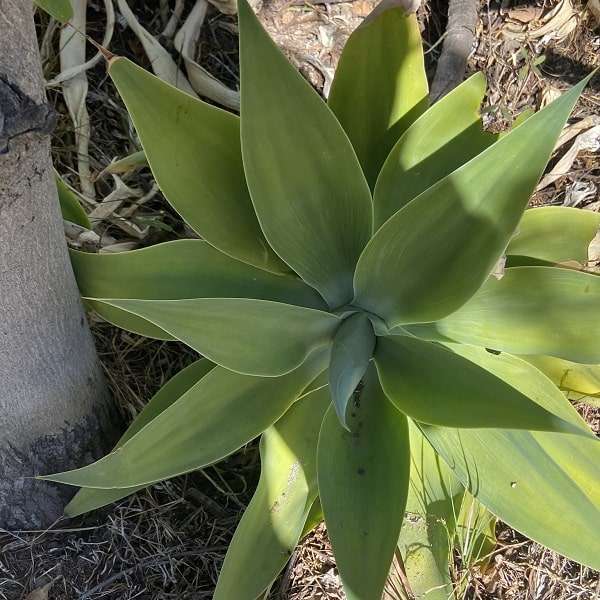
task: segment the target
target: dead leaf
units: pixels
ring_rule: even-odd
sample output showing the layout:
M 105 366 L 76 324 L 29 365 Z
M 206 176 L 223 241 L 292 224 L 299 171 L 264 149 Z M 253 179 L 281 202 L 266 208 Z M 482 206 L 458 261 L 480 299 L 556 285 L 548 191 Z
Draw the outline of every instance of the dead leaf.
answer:
M 26 596 L 25 600 L 48 600 L 48 593 L 54 584 L 54 580 L 45 585 L 37 588 L 32 591 Z
M 528 16 L 535 17 L 531 9 L 511 9 L 505 13 L 510 16 L 515 14 L 515 18 L 508 18 L 501 29 L 501 33 L 505 37 L 521 40 L 539 39 L 545 37 L 549 39 L 563 39 L 577 26 L 577 15 L 570 0 L 560 0 L 552 9 L 540 16 L 526 20 Z M 519 18 L 520 14 L 523 19 Z

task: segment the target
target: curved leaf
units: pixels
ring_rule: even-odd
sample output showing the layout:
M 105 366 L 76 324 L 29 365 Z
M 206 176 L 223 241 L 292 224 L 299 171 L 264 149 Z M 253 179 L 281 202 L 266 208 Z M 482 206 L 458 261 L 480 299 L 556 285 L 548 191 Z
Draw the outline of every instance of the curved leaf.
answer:
M 449 429 L 423 425 L 421 430 L 471 492 L 498 517 L 527 536 L 567 557 L 596 569 L 600 569 L 600 540 L 591 524 L 600 522 L 600 480 L 597 476 L 600 459 L 600 442 L 596 440 L 555 433 L 492 429 Z M 467 352 L 497 376 L 511 382 L 523 393 L 530 396 L 537 394 L 540 385 L 546 378 L 529 365 L 514 357 L 503 355 L 495 356 L 480 350 L 463 348 L 460 352 Z M 561 394 L 539 396 L 539 401 L 548 409 L 578 427 L 583 421 Z
M 450 427 L 473 428 L 497 427 L 567 432 L 586 436 L 593 435 L 586 426 L 576 427 L 548 411 L 539 404 L 539 396 L 549 390 L 539 390 L 530 398 L 476 364 L 454 352 L 436 344 L 405 336 L 391 336 L 378 339 L 374 357 L 383 390 L 397 408 L 419 422 Z
M 257 214 L 265 235 L 276 252 L 308 283 L 317 289 L 334 309 L 348 303 L 352 296 L 352 275 L 359 255 L 370 237 L 372 224 L 372 204 L 369 190 L 351 145 L 340 125 L 323 101 L 288 61 L 263 29 L 245 0 L 239 2 L 242 136 L 242 152 L 248 185 Z
M 364 387 L 347 420 L 350 432 L 340 426 L 334 408 L 330 407 L 324 418 L 320 434 L 317 455 L 319 492 L 329 536 L 348 600 L 371 600 L 381 597 L 393 556 L 403 518 L 409 478 L 410 452 L 406 418 L 390 404 L 380 387 L 374 367 L 370 366 L 364 379 Z
M 564 124 L 587 79 L 533 116 L 465 165 L 435 184 L 396 213 L 375 234 L 361 255 L 356 268 L 354 304 L 383 318 L 390 328 L 397 325 L 438 320 L 456 310 L 472 296 L 487 278 L 511 238 Z
M 411 461 L 410 482 L 404 520 L 398 542 L 398 547 L 402 554 L 406 574 L 412 591 L 415 597 L 430 600 L 447 600 L 452 597 L 453 588 L 450 573 L 450 555 L 456 524 L 456 513 L 464 495 L 464 488 L 448 466 L 437 454 L 412 420 L 409 419 Z
M 195 298 L 176 300 L 130 300 L 96 299 L 95 303 L 113 306 L 148 320 L 219 365 L 235 372 L 248 375 L 275 376 L 288 373 L 301 364 L 313 350 L 328 343 L 341 319 L 330 313 L 274 302 L 242 298 Z
M 569 260 L 574 260 L 585 264 L 588 259 L 588 248 L 600 225 L 600 213 L 565 207 L 547 206 L 526 210 L 519 223 L 517 234 L 511 239 L 506 250 L 507 260 L 507 266 L 512 266 L 524 264 L 534 264 L 541 262 L 555 264 Z
M 491 276 L 479 291 L 459 310 L 431 326 L 447 339 L 486 347 L 515 354 L 536 354 L 549 355 L 581 363 L 600 363 L 600 278 L 594 275 L 571 270 L 547 267 L 517 267 L 506 270 L 504 277 L 499 280 Z
M 109 73 L 125 103 L 131 117 L 156 180 L 167 199 L 191 227 L 212 245 L 228 255 L 260 268 L 276 272 L 285 272 L 290 270 L 270 248 L 263 235 L 254 212 L 244 177 L 241 155 L 239 117 L 196 99 L 173 87 L 124 58 L 117 57 L 110 60 Z
M 116 445 L 115 449 L 123 445 L 144 427 L 181 397 L 214 367 L 213 363 L 205 359 L 200 359 L 179 372 L 172 378 L 155 394 L 129 427 Z M 145 487 L 145 485 L 128 488 L 109 489 L 87 488 L 82 488 L 66 506 L 65 512 L 68 516 L 73 517 L 116 501 Z
M 206 466 L 224 458 L 256 437 L 280 418 L 298 397 L 307 384 L 326 367 L 326 352 L 318 351 L 296 370 L 279 378 L 264 378 L 237 374 L 217 366 L 119 448 L 99 461 L 82 468 L 41 478 L 66 484 L 107 489 L 143 486 Z
M 374 200 L 375 227 L 377 228 L 407 203 L 490 146 L 498 137 L 483 131 L 481 118 L 478 113 L 486 88 L 484 75 L 478 72 L 437 102 L 412 124 L 393 148 L 383 166 L 375 187 Z
M 92 228 L 87 215 L 74 193 L 73 193 L 55 169 L 55 178 L 62 217 L 63 219 L 79 225 L 87 229 Z
M 261 462 L 261 476 L 256 491 L 237 528 L 229 547 L 219 578 L 213 600 L 255 600 L 268 588 L 288 561 L 299 540 L 309 513 L 317 495 L 316 452 L 319 430 L 325 411 L 330 403 L 328 390 L 324 388 L 310 394 L 294 404 L 280 420 L 264 432 L 260 442 Z
M 355 313 L 343 321 L 334 336 L 331 346 L 329 373 L 329 388 L 335 409 L 342 427 L 347 428 L 346 419 L 347 405 L 366 371 L 373 354 L 376 338 L 370 321 L 364 313 Z
M 374 187 L 381 168 L 392 147 L 409 125 L 426 110 L 428 103 L 428 86 L 425 72 L 421 37 L 416 15 L 404 15 L 402 8 L 392 8 L 384 11 L 372 21 L 367 20 L 352 33 L 345 45 L 338 64 L 328 100 L 329 105 L 349 137 L 355 150 L 369 184 Z
M 519 357 L 531 364 L 543 373 L 561 390 L 567 392 L 569 398 L 585 401 L 585 397 L 600 398 L 600 364 L 590 365 L 576 363 L 553 357 L 545 356 L 525 355 Z
M 248 265 L 227 256 L 202 240 L 179 240 L 160 244 L 143 249 L 111 254 L 98 254 L 70 251 L 71 261 L 80 292 L 85 298 L 174 299 L 208 297 L 246 297 L 274 301 L 326 310 L 327 305 L 315 290 L 291 275 L 278 275 Z M 168 333 L 146 320 L 114 307 L 88 300 L 89 305 L 108 321 L 121 327 L 149 337 L 164 339 L 174 339 Z

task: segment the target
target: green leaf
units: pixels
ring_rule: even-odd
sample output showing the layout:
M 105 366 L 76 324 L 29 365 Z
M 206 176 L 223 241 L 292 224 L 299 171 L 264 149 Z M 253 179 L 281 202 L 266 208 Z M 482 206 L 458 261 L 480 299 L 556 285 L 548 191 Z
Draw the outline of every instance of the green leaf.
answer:
M 348 600 L 371 600 L 381 597 L 393 556 L 403 518 L 409 478 L 410 456 L 408 429 L 405 417 L 391 405 L 379 386 L 375 369 L 371 366 L 364 378 L 364 386 L 359 400 L 347 420 L 350 431 L 342 428 L 332 406 L 326 414 L 320 433 L 317 457 L 319 491 L 329 536 Z
M 362 253 L 356 269 L 354 304 L 383 318 L 391 329 L 396 325 L 438 320 L 456 310 L 472 296 L 488 277 L 511 237 L 552 151 L 556 140 L 571 110 L 587 80 L 584 80 L 465 165 L 449 175 L 403 207 L 378 230 Z
M 402 554 L 406 574 L 412 591 L 415 597 L 430 600 L 448 600 L 453 594 L 452 582 L 450 576 L 450 555 L 456 522 L 456 513 L 461 503 L 464 492 L 464 488 L 448 466 L 437 454 L 415 424 L 409 419 L 411 461 L 410 482 L 404 520 L 398 542 L 398 547 Z
M 73 11 L 70 0 L 35 0 L 37 5 L 61 23 L 65 23 L 71 19 L 73 15 Z
M 334 309 L 348 303 L 352 296 L 352 275 L 359 255 L 370 237 L 372 224 L 372 204 L 369 190 L 351 145 L 341 127 L 324 102 L 293 67 L 262 28 L 246 1 L 239 2 L 242 137 L 242 152 L 248 185 L 261 226 L 272 247 L 305 281 L 317 289 Z
M 328 104 L 345 130 L 353 145 L 369 184 L 374 187 L 382 165 L 394 144 L 413 121 L 426 110 L 428 103 L 428 86 L 425 72 L 421 37 L 416 15 L 404 15 L 402 8 L 393 8 L 384 11 L 372 20 L 368 18 L 350 36 L 341 55 L 329 96 Z
M 510 385 L 469 360 L 442 346 L 407 336 L 392 336 L 378 339 L 374 357 L 383 390 L 397 408 L 418 422 L 449 427 L 473 428 L 500 427 L 565 432 L 583 435 L 592 435 L 587 427 L 576 427 L 543 408 L 539 402 L 540 389 L 531 397 L 526 396 Z
M 253 439 L 278 420 L 298 397 L 307 384 L 326 367 L 326 352 L 320 351 L 313 354 L 302 366 L 285 376 L 264 378 L 237 374 L 217 366 L 119 448 L 99 461 L 82 468 L 40 478 L 66 484 L 107 489 L 143 486 L 209 465 L 222 459 Z
M 265 376 L 275 376 L 288 373 L 300 365 L 313 350 L 328 343 L 340 322 L 338 317 L 330 313 L 275 302 L 242 298 L 195 298 L 176 300 L 130 300 L 96 299 L 96 303 L 114 306 L 148 320 L 219 365 L 241 374 Z
M 265 240 L 254 212 L 244 177 L 241 155 L 239 117 L 196 99 L 173 87 L 124 58 L 117 57 L 110 60 L 109 73 L 125 103 L 131 117 L 156 180 L 168 201 L 179 213 L 206 241 L 226 254 L 259 268 L 277 272 L 285 272 L 290 270 L 276 255 Z
M 62 217 L 63 219 L 79 225 L 87 229 L 92 229 L 87 214 L 83 208 L 75 195 L 69 188 L 66 183 L 55 170 L 55 178 Z
M 260 441 L 261 463 L 261 475 L 257 489 L 236 530 L 225 558 L 214 595 L 214 600 L 254 600 L 269 587 L 288 561 L 299 540 L 310 510 L 317 496 L 316 453 L 318 434 L 325 411 L 330 403 L 328 389 L 321 388 L 295 403 L 279 421 L 265 431 Z
M 335 409 L 342 427 L 347 428 L 346 417 L 348 402 L 352 396 L 366 371 L 374 351 L 376 339 L 372 324 L 364 313 L 355 313 L 344 320 L 336 332 L 331 345 L 329 373 L 329 388 Z
M 567 392 L 569 398 L 585 401 L 585 397 L 600 398 L 600 364 L 593 365 L 581 364 L 554 357 L 530 355 L 519 356 L 543 373 L 561 390 Z
M 375 227 L 379 227 L 390 217 L 411 200 L 479 154 L 496 140 L 497 136 L 483 131 L 481 117 L 477 114 L 487 88 L 484 75 L 479 72 L 457 87 L 426 111 L 404 134 L 391 151 L 383 167 L 375 188 L 374 199 Z
M 116 445 L 115 449 L 122 446 L 149 423 L 168 408 L 204 377 L 215 365 L 206 359 L 201 359 L 188 366 L 173 377 L 156 393 L 132 423 Z M 73 517 L 118 500 L 145 487 L 145 485 L 128 488 L 109 489 L 87 488 L 82 488 L 69 503 L 65 508 L 65 512 L 68 516 Z
M 600 362 L 600 278 L 594 275 L 561 268 L 541 267 L 516 267 L 506 270 L 504 277 L 499 280 L 491 276 L 479 291 L 460 309 L 447 317 L 431 325 L 434 330 L 449 340 L 482 346 L 514 354 L 538 354 L 555 356 L 576 362 L 594 364 Z
M 232 259 L 201 240 L 177 240 L 134 251 L 110 254 L 95 254 L 70 251 L 71 261 L 80 291 L 83 297 L 96 298 L 174 299 L 207 297 L 248 297 L 322 309 L 326 309 L 327 305 L 315 290 L 291 275 L 277 275 Z M 111 323 L 146 336 L 162 339 L 174 339 L 168 333 L 146 320 L 109 305 L 88 301 L 89 305 Z
M 506 251 L 507 257 L 507 266 L 512 266 L 526 264 L 547 263 L 551 265 L 570 260 L 586 263 L 588 259 L 588 248 L 600 225 L 600 213 L 565 207 L 548 206 L 536 208 L 525 211 L 521 220 L 516 234 L 509 243 Z
M 591 524 L 600 523 L 600 480 L 597 476 L 600 459 L 600 443 L 596 440 L 555 433 L 494 429 L 450 429 L 423 425 L 421 430 L 472 493 L 499 518 L 525 535 L 567 557 L 596 569 L 600 569 L 600 540 Z M 517 358 L 504 354 L 495 356 L 480 350 L 462 347 L 461 352 L 468 353 L 497 376 L 511 382 L 523 393 L 529 396 L 536 395 L 543 406 L 576 426 L 584 423 L 562 394 L 539 394 L 540 385 L 549 385 L 548 381 L 541 373 Z

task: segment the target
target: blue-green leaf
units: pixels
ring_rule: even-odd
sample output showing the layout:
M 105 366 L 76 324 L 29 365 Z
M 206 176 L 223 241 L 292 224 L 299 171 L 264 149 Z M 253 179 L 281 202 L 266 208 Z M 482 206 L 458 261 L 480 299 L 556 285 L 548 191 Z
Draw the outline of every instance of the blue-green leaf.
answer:
M 190 365 L 178 373 L 165 384 L 151 399 L 120 439 L 114 448 L 119 448 L 155 418 L 168 408 L 182 396 L 213 368 L 214 364 L 204 358 Z M 82 488 L 69 503 L 64 510 L 66 514 L 73 517 L 116 501 L 145 487 L 144 485 L 127 488 L 108 489 L 88 488 Z
M 109 489 L 142 486 L 209 465 L 227 456 L 256 437 L 278 420 L 284 414 L 305 388 L 326 366 L 326 352 L 318 351 L 296 370 L 278 378 L 264 378 L 237 374 L 217 366 L 115 451 L 91 465 L 67 472 L 41 477 L 48 480 L 79 486 Z
M 433 343 L 406 336 L 398 335 L 378 339 L 374 359 L 384 391 L 397 408 L 418 422 L 450 427 L 473 428 L 498 427 L 565 432 L 587 436 L 594 435 L 585 427 L 577 427 L 550 412 L 539 404 L 539 395 L 545 391 L 539 389 L 532 399 L 471 361 L 448 349 Z
M 600 480 L 597 475 L 600 462 L 600 441 L 557 433 L 494 429 L 452 429 L 422 425 L 422 431 L 463 483 L 494 514 L 525 535 L 567 557 L 596 569 L 600 569 L 600 538 L 592 524 L 600 523 Z M 474 360 L 498 377 L 508 381 L 528 397 L 538 395 L 539 402 L 548 410 L 577 427 L 585 426 L 583 420 L 561 394 L 539 394 L 539 390 L 551 384 L 541 373 L 520 359 L 504 354 L 496 356 L 479 349 L 459 347 L 460 352 Z
M 377 231 L 361 255 L 356 269 L 354 304 L 381 317 L 390 328 L 398 325 L 438 320 L 455 311 L 471 297 L 489 276 L 513 234 L 538 180 L 545 167 L 560 132 L 585 83 L 586 79 L 523 123 L 489 148 L 424 192 L 397 212 Z
M 106 304 L 142 317 L 188 345 L 217 364 L 235 372 L 249 375 L 274 376 L 285 374 L 298 367 L 314 349 L 329 343 L 340 322 L 338 317 L 330 313 L 274 302 L 242 298 L 196 298 L 176 300 L 130 300 L 96 299 L 95 304 Z
M 500 281 L 491 276 L 479 291 L 459 310 L 429 327 L 449 340 L 486 347 L 515 354 L 534 354 L 549 355 L 580 363 L 596 364 L 600 362 L 600 278 L 594 275 L 567 269 L 546 267 L 517 267 L 508 269 Z
M 337 67 L 328 102 L 350 139 L 369 183 L 373 187 L 385 160 L 394 144 L 411 123 L 428 107 L 428 86 L 425 72 L 421 37 L 416 15 L 405 15 L 402 8 L 394 7 L 368 19 L 353 32 L 346 43 Z
M 228 550 L 218 581 L 213 600 L 254 600 L 269 587 L 288 561 L 300 538 L 309 512 L 317 496 L 316 453 L 319 429 L 330 400 L 327 388 L 321 388 L 296 402 L 279 421 L 265 431 L 260 441 L 261 463 L 261 475 L 257 489 L 237 528 Z
M 276 252 L 308 283 L 317 289 L 334 309 L 347 304 L 352 296 L 352 277 L 358 256 L 370 237 L 372 224 L 372 204 L 369 189 L 351 145 L 339 123 L 324 102 L 288 61 L 263 29 L 245 0 L 239 0 L 242 138 L 242 152 L 247 181 L 259 221 L 267 239 Z
M 232 257 L 260 268 L 276 272 L 286 272 L 290 270 L 271 249 L 265 239 L 257 220 L 245 181 L 240 148 L 240 124 L 237 116 L 196 99 L 173 87 L 124 58 L 118 57 L 110 61 L 109 73 L 125 103 L 131 117 L 156 180 L 168 201 L 193 228 L 210 244 Z
M 346 416 L 348 403 L 366 371 L 373 354 L 376 338 L 370 321 L 364 313 L 355 313 L 344 320 L 336 332 L 331 345 L 329 373 L 329 387 L 334 406 L 341 425 L 347 429 Z
M 483 75 L 478 72 L 430 107 L 404 134 L 391 151 L 382 169 L 375 188 L 374 201 L 375 227 L 379 227 L 390 217 L 414 198 L 483 151 L 496 140 L 497 136 L 483 131 L 481 118 L 478 112 L 485 93 L 486 83 Z
M 410 461 L 409 439 L 406 418 L 392 406 L 381 389 L 372 364 L 364 378 L 364 386 L 358 402 L 347 418 L 348 431 L 341 426 L 332 406 L 326 414 L 320 433 L 318 449 L 318 475 L 319 491 L 328 533 L 348 600 L 373 600 L 381 597 L 398 538 L 403 518 L 409 479 Z

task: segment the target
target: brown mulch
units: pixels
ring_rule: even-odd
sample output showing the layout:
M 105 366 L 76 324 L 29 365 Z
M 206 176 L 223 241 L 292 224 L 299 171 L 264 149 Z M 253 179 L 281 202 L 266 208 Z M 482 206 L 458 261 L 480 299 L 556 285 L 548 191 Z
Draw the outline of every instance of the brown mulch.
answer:
M 259 459 L 255 443 L 216 466 L 153 486 L 112 506 L 75 519 L 61 521 L 45 532 L 0 532 L 0 600 L 126 600 L 130 599 L 163 600 L 211 598 L 227 545 L 258 479 Z M 520 5 L 488 1 L 481 4 L 476 44 L 467 70 L 483 70 L 489 82 L 485 126 L 501 131 L 525 108 L 537 108 L 556 90 L 565 90 L 600 63 L 600 25 L 582 3 L 574 4 L 573 28 L 565 34 L 537 38 L 535 32 L 546 11 L 563 3 L 554 0 Z M 457 555 L 454 578 L 470 581 L 462 598 L 489 600 L 600 600 L 600 574 L 559 556 L 498 523 L 498 543 L 487 569 L 466 569 Z M 334 1 L 265 0 L 259 13 L 263 21 L 288 56 L 314 86 L 325 93 L 347 35 L 371 9 L 375 0 Z M 93 321 L 93 330 L 107 378 L 126 423 L 133 419 L 147 400 L 174 374 L 197 356 L 180 343 L 151 341 Z M 268 596 L 273 600 L 343 599 L 344 595 L 324 527 L 320 526 L 302 542 Z M 88 108 L 94 128 L 90 156 L 93 170 L 100 171 L 114 156 L 122 157 L 138 148 L 126 115 L 101 64 L 89 72 Z M 238 83 L 234 18 L 212 10 L 204 27 L 200 46 L 203 66 L 233 89 Z M 597 152 L 581 151 L 569 171 L 535 194 L 535 204 L 563 204 L 574 185 L 592 190 L 579 204 L 599 211 L 600 166 Z M 132 240 L 110 218 L 97 226 L 101 247 L 109 237 L 143 246 L 186 234 L 181 221 L 158 195 L 133 215 L 141 224 L 157 219 L 143 238 Z M 55 162 L 62 175 L 76 187 L 73 129 L 58 89 L 49 93 L 61 116 L 55 140 Z M 427 51 L 428 70 L 432 75 L 441 47 L 447 9 L 442 0 L 425 2 L 419 14 Z M 155 34 L 163 31 L 172 2 L 157 13 L 155 3 L 133 0 L 129 4 L 146 27 Z M 147 60 L 139 43 L 120 20 L 111 49 L 147 66 Z M 600 114 L 600 77 L 595 78 L 574 110 L 573 121 Z M 93 0 L 88 9 L 90 36 L 102 38 L 103 3 Z M 153 183 L 147 170 L 123 177 L 127 184 L 148 193 Z M 108 177 L 95 183 L 99 198 L 108 195 L 115 185 Z M 589 423 L 598 431 L 599 409 L 581 407 Z M 513 29 L 526 28 L 525 35 L 516 38 L 503 35 L 509 23 Z M 56 58 L 50 55 L 45 63 L 48 77 L 57 73 Z M 47 18 L 40 17 L 40 34 L 49 26 Z M 550 168 L 561 158 L 567 147 L 558 150 Z M 37 588 L 38 596 L 27 596 Z

